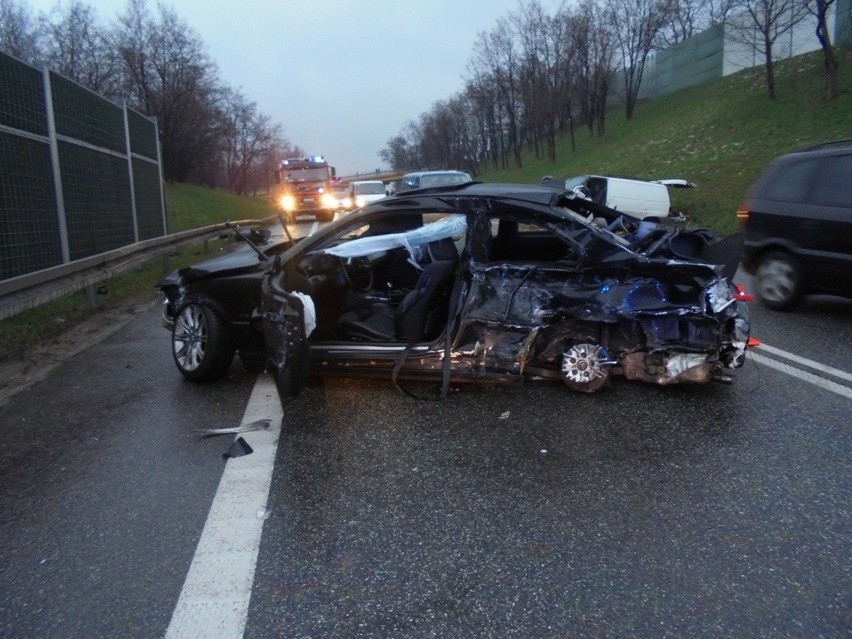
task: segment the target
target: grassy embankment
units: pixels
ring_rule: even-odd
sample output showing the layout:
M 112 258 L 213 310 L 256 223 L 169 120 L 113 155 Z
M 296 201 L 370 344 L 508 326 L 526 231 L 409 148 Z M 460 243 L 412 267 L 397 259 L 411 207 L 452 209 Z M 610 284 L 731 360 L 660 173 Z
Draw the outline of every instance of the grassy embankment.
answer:
M 576 131 L 576 151 L 572 151 L 568 136 L 558 142 L 556 165 L 527 152 L 521 169 L 499 170 L 485 168 L 477 178 L 484 181 L 536 183 L 545 175 L 564 177 L 583 174 L 629 175 L 647 178 L 682 177 L 699 184 L 699 189 L 673 192 L 674 208 L 687 213 L 695 225 L 708 227 L 724 234 L 735 231 L 735 213 L 749 186 L 772 159 L 790 150 L 825 140 L 852 138 L 852 47 L 840 52 L 842 97 L 828 104 L 823 101 L 822 53 L 816 52 L 777 64 L 777 97 L 774 101 L 767 98 L 762 66 L 704 85 L 690 88 L 655 101 L 639 104 L 632 121 L 625 120 L 623 108 L 615 108 L 608 114 L 606 135 L 600 138 L 584 129 Z M 175 232 L 230 220 L 259 219 L 274 213 L 270 202 L 187 185 L 169 185 L 166 192 L 170 232 Z M 98 313 L 89 308 L 83 291 L 0 322 L 0 359 L 23 352 L 62 329 Z M 155 298 L 154 285 L 162 275 L 162 262 L 157 260 L 137 271 L 104 282 L 107 293 L 98 298 L 103 308 L 120 307 L 132 301 Z M 201 246 L 186 247 L 170 263 L 170 269 L 204 258 Z
M 852 138 L 852 47 L 840 52 L 841 96 L 828 104 L 822 99 L 824 82 L 821 51 L 780 62 L 776 70 L 777 99 L 768 99 L 762 67 L 746 70 L 706 85 L 689 88 L 656 101 L 639 103 L 632 121 L 626 121 L 623 106 L 609 112 L 603 139 L 585 129 L 576 131 L 576 151 L 572 151 L 568 135 L 558 142 L 556 165 L 527 152 L 521 169 L 483 170 L 477 178 L 484 181 L 536 183 L 545 175 L 563 178 L 586 174 L 634 176 L 647 179 L 681 177 L 699 184 L 697 189 L 673 191 L 672 198 L 675 209 L 684 212 L 696 224 L 726 234 L 736 231 L 735 213 L 752 183 L 773 158 L 792 150 L 823 141 Z
M 173 184 L 166 187 L 166 201 L 169 229 L 172 233 L 219 223 L 230 220 L 262 219 L 274 214 L 274 208 L 268 199 L 242 197 L 229 193 L 185 184 Z M 13 317 L 0 321 L 0 360 L 19 356 L 38 344 L 45 342 L 64 329 L 90 318 L 100 311 L 90 309 L 84 290 L 64 298 L 44 304 Z M 135 270 L 105 281 L 99 286 L 106 292 L 97 296 L 101 309 L 112 309 L 156 299 L 157 293 L 154 287 L 163 274 L 163 260 L 157 259 Z M 172 269 L 199 261 L 205 257 L 203 244 L 187 245 L 179 248 L 177 253 L 168 260 L 168 268 Z M 209 243 L 208 253 L 217 250 L 217 240 Z

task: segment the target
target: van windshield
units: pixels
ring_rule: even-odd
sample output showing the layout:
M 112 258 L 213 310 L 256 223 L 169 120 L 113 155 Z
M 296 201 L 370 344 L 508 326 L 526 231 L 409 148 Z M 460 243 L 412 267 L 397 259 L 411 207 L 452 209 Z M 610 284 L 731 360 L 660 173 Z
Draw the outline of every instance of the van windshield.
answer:
M 361 195 L 375 195 L 377 194 L 384 195 L 385 191 L 384 184 L 380 182 L 357 184 L 355 187 L 355 193 Z
M 583 186 L 587 180 L 588 180 L 589 176 L 578 176 L 566 180 L 565 185 L 565 189 L 571 191 L 580 186 Z

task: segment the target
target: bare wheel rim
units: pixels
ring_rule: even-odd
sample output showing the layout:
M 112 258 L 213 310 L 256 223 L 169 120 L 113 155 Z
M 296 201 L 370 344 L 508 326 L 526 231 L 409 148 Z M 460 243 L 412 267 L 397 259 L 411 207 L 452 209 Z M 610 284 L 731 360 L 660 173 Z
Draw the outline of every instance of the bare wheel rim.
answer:
M 573 389 L 588 392 L 592 392 L 602 387 L 609 377 L 609 369 L 603 364 L 607 359 L 606 351 L 599 345 L 586 343 L 573 345 L 563 353 L 561 370 L 564 383 Z
M 196 371 L 204 360 L 207 351 L 208 341 L 208 325 L 202 307 L 192 304 L 181 310 L 177 317 L 173 337 L 173 348 L 176 359 L 183 369 L 189 371 Z
M 760 267 L 758 273 L 758 286 L 761 297 L 774 302 L 783 302 L 789 300 L 794 294 L 796 286 L 796 277 L 795 270 L 786 260 L 776 259 L 771 259 L 764 262 Z

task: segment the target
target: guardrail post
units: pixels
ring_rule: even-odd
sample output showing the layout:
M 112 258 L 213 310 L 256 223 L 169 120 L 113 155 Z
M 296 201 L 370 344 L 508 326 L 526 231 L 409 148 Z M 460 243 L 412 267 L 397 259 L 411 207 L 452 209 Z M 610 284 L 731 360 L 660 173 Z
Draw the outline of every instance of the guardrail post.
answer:
M 97 290 L 95 285 L 88 285 L 86 288 L 86 295 L 88 303 L 91 309 L 94 310 L 99 307 L 99 303 L 97 297 Z

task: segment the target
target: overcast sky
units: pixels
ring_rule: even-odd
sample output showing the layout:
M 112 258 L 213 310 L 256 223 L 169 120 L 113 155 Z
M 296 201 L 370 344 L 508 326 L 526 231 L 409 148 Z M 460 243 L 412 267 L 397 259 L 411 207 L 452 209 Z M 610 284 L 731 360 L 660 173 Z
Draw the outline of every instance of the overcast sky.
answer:
M 436 101 L 446 99 L 461 91 L 477 34 L 493 29 L 498 19 L 523 6 L 521 0 L 219 0 L 178 0 L 166 3 L 197 33 L 218 65 L 222 79 L 258 105 L 259 109 L 282 127 L 286 138 L 310 154 L 323 154 L 341 175 L 372 171 L 383 166 L 378 154 L 407 121 L 416 119 Z M 126 0 L 83 0 L 96 9 L 101 23 L 106 25 L 126 9 Z M 57 0 L 29 0 L 35 11 L 49 11 Z M 555 0 L 542 0 L 543 6 L 552 11 Z M 156 10 L 156 0 L 147 0 L 150 11 Z

